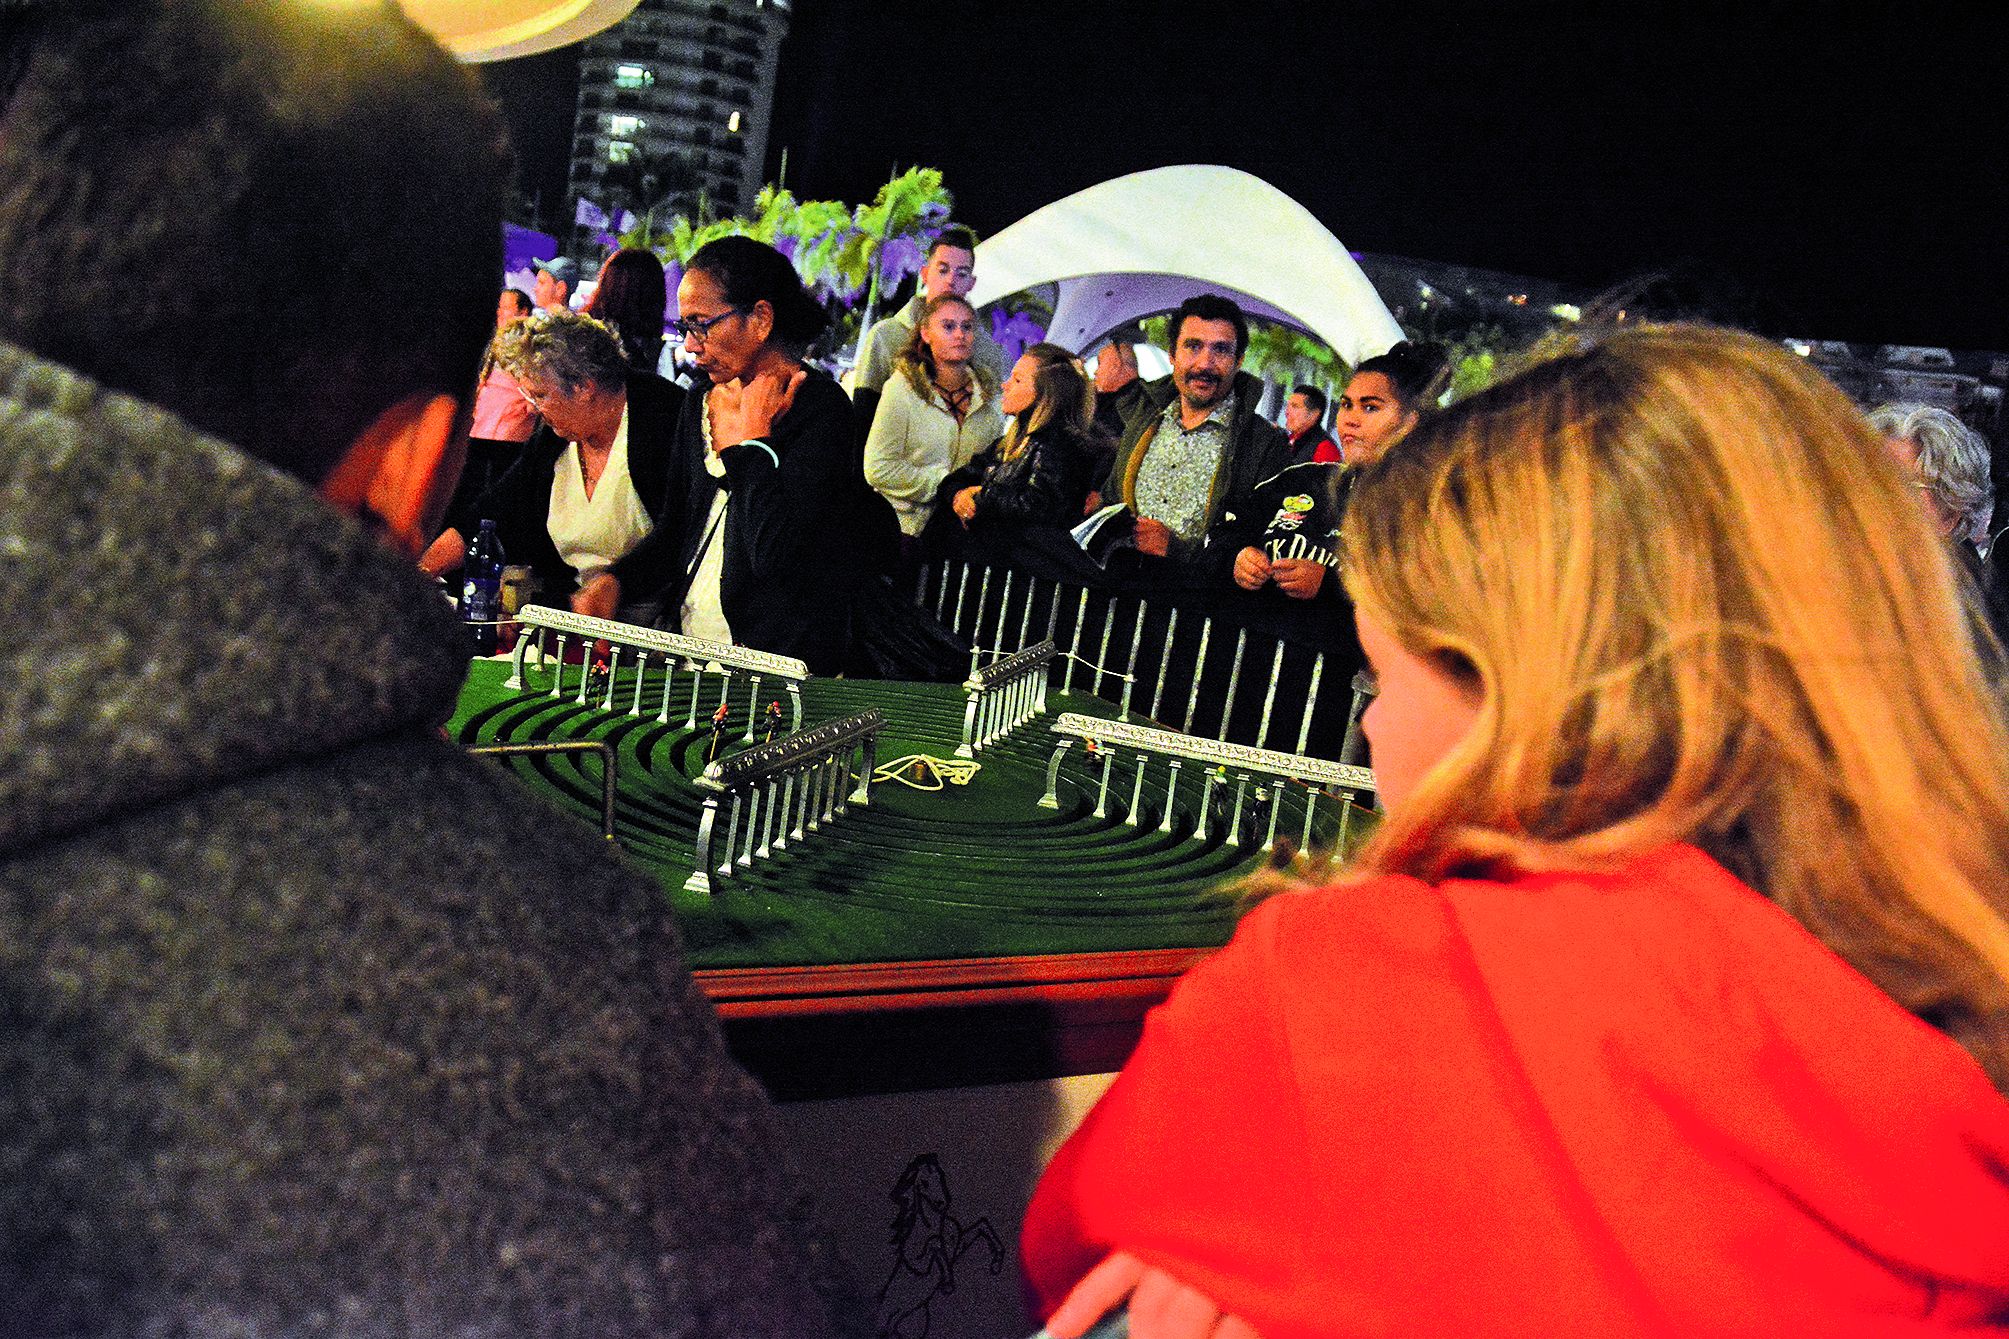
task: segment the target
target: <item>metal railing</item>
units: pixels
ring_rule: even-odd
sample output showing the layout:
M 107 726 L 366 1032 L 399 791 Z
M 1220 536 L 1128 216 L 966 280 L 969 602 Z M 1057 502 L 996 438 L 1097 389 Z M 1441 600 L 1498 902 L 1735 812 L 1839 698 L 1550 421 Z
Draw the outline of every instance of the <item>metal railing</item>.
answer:
M 603 684 L 594 684 L 594 667 L 581 661 L 575 700 L 585 706 L 593 697 L 602 711 L 615 711 L 623 650 L 636 654 L 628 716 L 643 716 L 650 668 L 660 656 L 661 674 L 657 722 L 671 723 L 671 690 L 681 662 L 693 678 L 684 724 L 686 729 L 696 730 L 707 675 L 718 678 L 718 708 L 729 709 L 733 678 L 742 674 L 747 680 L 747 726 L 739 742 L 753 744 L 760 717 L 760 687 L 764 677 L 779 679 L 791 706 L 790 733 L 802 730 L 801 683 L 810 676 L 806 664 L 797 659 L 532 604 L 518 611 L 516 621 L 527 631 L 519 637 L 506 687 L 520 690 L 528 686 L 526 657 L 532 641 L 527 632 L 535 629 L 539 666 L 550 665 L 554 672 L 549 697 L 564 697 L 568 678 L 566 654 L 571 638 L 580 638 L 589 650 L 598 640 L 609 643 L 609 661 Z M 546 638 L 556 633 L 556 656 L 546 656 Z
M 1364 767 L 1200 738 L 1178 732 L 1064 712 L 1051 727 L 1060 738 L 1048 764 L 1046 792 L 1038 802 L 1042 808 L 1058 809 L 1062 765 L 1075 740 L 1082 740 L 1101 764 L 1094 782 L 1094 818 L 1108 817 L 1119 749 L 1129 748 L 1135 761 L 1129 801 L 1122 814 L 1125 825 L 1139 826 L 1144 813 L 1147 776 L 1154 761 L 1164 761 L 1158 830 L 1170 834 L 1178 829 L 1180 770 L 1189 761 L 1206 769 L 1192 810 L 1192 840 L 1209 840 L 1217 791 L 1232 783 L 1232 808 L 1223 821 L 1221 839 L 1228 846 L 1241 845 L 1245 814 L 1253 817 L 1267 810 L 1260 850 L 1272 851 L 1284 809 L 1285 781 L 1306 785 L 1298 849 L 1307 849 L 1312 842 L 1319 797 L 1332 793 L 1339 802 L 1336 844 L 1345 845 L 1354 798 L 1374 793 L 1374 775 Z
M 1048 669 L 1056 650 L 1051 642 L 1043 641 L 973 671 L 962 687 L 967 693 L 962 738 L 955 755 L 966 758 L 1002 738 L 1046 708 Z
M 1327 651 L 1248 629 L 1205 603 L 1182 603 L 1177 596 L 1148 597 L 1072 585 L 1014 570 L 951 559 L 922 569 L 915 592 L 919 603 L 974 647 L 1000 657 L 1043 640 L 1053 642 L 1060 669 L 1049 679 L 1054 690 L 1081 690 L 1114 703 L 1125 716 L 1135 711 L 1168 729 L 1301 754 L 1314 747 L 1327 758 L 1336 755 L 1361 699 L 1348 701 L 1349 683 L 1327 681 Z M 1326 722 L 1314 741 L 1314 719 Z M 1333 668 L 1335 681 L 1352 668 Z
M 684 884 L 685 890 L 712 893 L 714 879 L 732 879 L 736 871 L 801 841 L 848 811 L 850 804 L 868 805 L 871 780 L 876 769 L 876 737 L 884 725 L 883 713 L 873 709 L 805 729 L 709 764 L 697 783 L 708 791 L 699 822 L 694 869 Z M 727 814 L 722 860 L 716 862 L 721 811 Z

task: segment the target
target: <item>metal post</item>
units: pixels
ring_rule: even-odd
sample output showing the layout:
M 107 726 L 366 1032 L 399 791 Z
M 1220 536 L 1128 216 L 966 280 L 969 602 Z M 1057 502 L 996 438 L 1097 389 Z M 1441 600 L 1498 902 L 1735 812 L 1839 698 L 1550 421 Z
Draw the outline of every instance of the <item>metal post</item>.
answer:
M 1176 604 L 1169 612 L 1166 636 L 1161 650 L 1159 668 L 1148 714 L 1150 719 L 1157 721 L 1175 640 L 1179 610 Z
M 1235 846 L 1241 845 L 1240 824 L 1244 810 L 1250 778 L 1247 773 L 1238 774 L 1233 810 L 1226 838 L 1226 845 Z
M 776 850 L 786 850 L 791 834 L 790 830 L 796 805 L 796 772 L 792 769 L 781 778 L 782 800 L 779 808 L 780 826 L 773 842 Z
M 1190 733 L 1202 681 L 1211 632 L 1211 615 L 1204 617 L 1185 717 L 1180 729 L 1184 732 Z
M 1325 655 L 1321 650 L 1315 657 L 1308 689 L 1305 708 L 1294 752 L 1302 756 L 1306 750 L 1324 665 Z
M 1029 576 L 1026 594 L 1015 650 L 1022 650 L 1027 646 L 1035 594 L 1038 589 L 1038 580 Z
M 862 763 L 859 774 L 857 788 L 852 798 L 861 805 L 868 805 L 870 801 L 870 785 L 877 766 L 876 761 L 876 736 L 869 736 L 862 741 Z
M 1281 813 L 1285 782 L 1279 780 L 1271 788 L 1271 798 L 1270 815 L 1266 833 L 1261 849 L 1266 853 L 1274 849 L 1276 831 Z
M 950 624 L 952 630 L 961 632 L 962 614 L 970 576 L 970 565 L 965 561 L 958 584 L 954 612 Z
M 1182 759 L 1173 758 L 1169 760 L 1164 812 L 1158 831 L 1169 834 L 1173 831 L 1176 793 Z
M 711 893 L 710 866 L 719 807 L 718 796 L 708 796 L 704 803 L 699 825 L 693 870 L 684 883 L 684 890 L 706 893 Z
M 1141 634 L 1148 612 L 1148 601 L 1140 600 L 1133 624 L 1133 629 L 1119 706 L 1119 714 L 1126 719 L 1129 715 L 1135 683 L 1136 663 L 1141 644 Z
M 738 791 L 733 791 L 733 813 L 725 825 L 725 861 L 719 865 L 719 875 L 728 879 L 733 876 L 733 849 L 739 845 L 739 808 L 744 801 Z
M 760 793 L 758 789 L 746 791 L 748 810 L 744 840 L 737 862 L 743 868 L 751 865 L 754 844 L 761 817 Z
M 1222 777 L 1218 769 L 1211 768 L 1205 773 L 1194 837 L 1198 841 L 1205 841 L 1209 833 L 1212 797 Z
M 557 653 L 553 683 L 549 696 L 555 699 L 561 696 L 565 670 L 565 657 L 568 641 L 567 635 L 561 632 L 557 639 Z
M 1321 788 L 1307 787 L 1305 792 L 1304 819 L 1299 846 L 1300 851 L 1308 851 L 1311 845 L 1316 802 L 1322 792 Z M 1343 793 L 1339 796 L 1342 807 L 1342 834 L 1344 829 L 1346 798 Z
M 1106 673 L 1108 651 L 1113 629 L 1116 610 L 1116 597 L 1111 595 L 1107 603 L 1104 623 L 1095 662 L 1095 677 L 1091 684 L 1090 692 L 1097 697 L 1101 696 L 1100 678 Z
M 1225 743 L 1233 709 L 1247 637 L 1247 628 L 1240 628 L 1237 633 L 1235 648 L 1231 663 L 1231 670 L 1217 738 Z
M 791 733 L 800 731 L 802 718 L 802 702 L 799 685 L 793 680 L 786 682 L 786 691 L 791 703 Z
M 524 685 L 524 663 L 529 644 L 529 637 L 519 635 L 512 657 L 512 673 L 505 682 L 504 687 L 514 690 L 520 690 Z M 541 638 L 542 630 L 538 632 Z
M 622 655 L 623 646 L 618 642 L 610 644 L 610 658 L 606 690 L 601 706 L 601 710 L 611 712 L 614 707 L 614 701 L 618 679 L 618 671 Z
M 1013 569 L 1007 568 L 1001 595 L 1000 607 L 992 636 L 994 644 L 993 649 L 993 661 L 1005 654 L 1003 643 L 1004 639 L 1003 635 L 1015 573 Z M 981 616 L 979 630 L 981 633 Z
M 1136 754 L 1136 766 L 1134 770 L 1133 790 L 1125 820 L 1126 825 L 1134 827 L 1138 825 L 1138 817 L 1148 756 L 1141 748 Z
M 1103 756 L 1103 765 L 1098 788 L 1096 807 L 1092 816 L 1099 819 L 1107 816 L 1107 799 L 1112 768 L 1115 760 L 1115 749 L 1106 747 L 1102 750 Z
M 755 671 L 750 678 L 747 712 L 747 728 L 741 739 L 742 744 L 751 745 L 756 737 L 755 727 L 759 718 L 758 709 L 758 691 L 762 676 Z
M 977 604 L 975 612 L 975 627 L 971 634 L 973 649 L 980 643 L 982 626 L 987 602 L 988 591 L 992 574 L 992 567 L 986 565 L 979 583 Z
M 691 685 L 689 709 L 685 727 L 687 731 L 695 731 L 697 727 L 699 700 L 701 696 L 705 671 L 703 665 L 693 661 L 691 665 L 693 676 Z
M 638 718 L 642 713 L 642 700 L 644 691 L 647 665 L 649 661 L 649 652 L 638 650 L 634 687 L 629 715 Z
M 1254 742 L 1256 747 L 1261 748 L 1265 746 L 1270 727 L 1280 674 L 1284 645 L 1280 639 L 1274 645 L 1269 674 L 1269 684 L 1265 696 L 1260 718 L 1258 732 Z
M 1039 807 L 1056 810 L 1059 806 L 1057 790 L 1058 775 L 1065 755 L 1073 742 L 1071 738 L 1063 737 L 1052 754 L 1047 771 L 1047 785 L 1045 793 L 1037 803 Z
M 667 725 L 669 721 L 672 690 L 676 660 L 674 656 L 664 655 L 664 677 L 662 687 L 661 705 L 657 718 L 657 723 Z
M 1071 689 L 1075 669 L 1080 657 L 1081 639 L 1085 626 L 1086 608 L 1089 593 L 1087 588 L 1083 587 L 1078 601 L 1071 638 L 1072 643 L 1066 670 L 1062 685 L 1063 690 Z

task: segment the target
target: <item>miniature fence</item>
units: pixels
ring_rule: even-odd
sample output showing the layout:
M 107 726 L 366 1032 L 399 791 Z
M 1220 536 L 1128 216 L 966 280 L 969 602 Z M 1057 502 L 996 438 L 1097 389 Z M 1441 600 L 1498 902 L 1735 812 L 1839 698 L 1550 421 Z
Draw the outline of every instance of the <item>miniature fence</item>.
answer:
M 873 709 L 802 730 L 709 764 L 697 783 L 709 792 L 700 819 L 693 871 L 684 884 L 685 890 L 712 893 L 714 879 L 732 879 L 736 871 L 802 840 L 848 811 L 849 804 L 868 805 L 870 783 L 876 768 L 876 739 L 885 722 L 882 713 Z M 721 810 L 728 810 L 722 860 L 715 863 Z
M 609 662 L 603 685 L 594 683 L 594 668 L 582 662 L 575 700 L 583 706 L 596 696 L 601 710 L 615 711 L 620 664 L 624 649 L 634 651 L 636 664 L 628 716 L 642 716 L 652 653 L 663 657 L 657 723 L 671 723 L 671 689 L 681 661 L 693 678 L 684 727 L 696 731 L 707 674 L 718 679 L 718 708 L 728 708 L 734 675 L 747 675 L 747 727 L 739 742 L 753 744 L 759 715 L 760 686 L 764 676 L 780 680 L 791 705 L 790 733 L 801 730 L 802 712 L 800 685 L 810 674 L 804 661 L 532 604 L 520 610 L 515 619 L 526 630 L 517 643 L 508 688 L 526 688 L 526 658 L 530 643 L 528 630 L 535 629 L 540 661 L 544 661 L 547 634 L 557 633 L 551 698 L 564 697 L 568 675 L 565 657 L 569 641 L 577 636 L 589 647 L 602 639 L 610 644 Z
M 1056 653 L 1052 642 L 1044 641 L 973 671 L 963 686 L 967 695 L 961 744 L 956 748 L 957 757 L 972 758 L 977 751 L 997 741 L 1046 708 L 1048 668 Z
M 1165 760 L 1159 832 L 1174 832 L 1181 767 L 1188 761 L 1207 767 L 1197 801 L 1192 840 L 1208 840 L 1215 793 L 1233 774 L 1233 804 L 1221 837 L 1225 845 L 1240 846 L 1244 814 L 1266 806 L 1269 811 L 1260 850 L 1272 851 L 1283 810 L 1281 782 L 1298 782 L 1314 788 L 1306 794 L 1299 844 L 1301 850 L 1310 846 L 1319 796 L 1336 791 L 1339 803 L 1337 845 L 1345 844 L 1354 796 L 1374 793 L 1374 779 L 1368 768 L 1194 737 L 1177 732 L 1063 712 L 1052 728 L 1061 738 L 1049 762 L 1046 791 L 1038 803 L 1043 808 L 1058 809 L 1060 773 L 1064 759 L 1076 739 L 1084 740 L 1101 764 L 1095 786 L 1095 818 L 1107 817 L 1119 745 L 1132 748 L 1135 761 L 1129 801 L 1122 821 L 1137 827 L 1144 809 L 1147 774 L 1154 759 Z M 1250 806 L 1252 785 L 1260 803 Z
M 953 559 L 922 569 L 916 590 L 917 600 L 951 630 L 1000 655 L 1049 640 L 1065 667 L 1051 681 L 1054 689 L 1079 689 L 1115 703 L 1126 716 L 1134 710 L 1167 728 L 1301 754 L 1314 746 L 1314 716 L 1326 720 L 1315 745 L 1323 756 L 1338 756 L 1350 724 L 1347 682 L 1327 683 L 1327 652 L 1250 630 L 1201 606 L 1074 586 L 1002 567 L 978 566 Z M 1333 670 L 1337 681 L 1350 667 Z

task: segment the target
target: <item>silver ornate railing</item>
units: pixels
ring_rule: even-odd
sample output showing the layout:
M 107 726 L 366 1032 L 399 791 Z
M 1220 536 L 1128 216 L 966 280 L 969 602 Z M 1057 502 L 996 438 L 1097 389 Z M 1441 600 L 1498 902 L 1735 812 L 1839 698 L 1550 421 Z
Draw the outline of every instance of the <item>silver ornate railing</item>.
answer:
M 708 793 L 700 818 L 693 871 L 684 884 L 686 890 L 711 893 L 715 879 L 731 879 L 737 871 L 805 839 L 848 811 L 850 804 L 868 805 L 871 780 L 876 769 L 876 741 L 885 719 L 875 708 L 805 729 L 710 763 L 697 781 Z M 723 859 L 718 859 L 720 813 L 726 813 Z
M 1064 712 L 1051 727 L 1060 739 L 1049 761 L 1046 790 L 1038 804 L 1048 809 L 1060 808 L 1059 789 L 1063 762 L 1076 740 L 1084 741 L 1101 766 L 1094 782 L 1094 817 L 1107 818 L 1119 750 L 1129 748 L 1135 761 L 1130 796 L 1122 817 L 1126 825 L 1138 826 L 1143 813 L 1147 778 L 1153 762 L 1165 762 L 1158 830 L 1174 833 L 1181 768 L 1188 761 L 1207 768 L 1195 806 L 1193 840 L 1208 840 L 1214 796 L 1221 785 L 1233 783 L 1233 807 L 1223 826 L 1222 841 L 1231 846 L 1241 845 L 1244 814 L 1266 806 L 1268 813 L 1260 849 L 1273 850 L 1282 813 L 1283 781 L 1307 786 L 1298 848 L 1311 846 L 1318 798 L 1331 792 L 1339 802 L 1337 844 L 1344 846 L 1356 797 L 1374 793 L 1373 773 L 1364 767 L 1191 736 L 1183 733 Z
M 1254 632 L 1191 606 L 1069 585 L 1018 571 L 950 559 L 920 571 L 915 597 L 948 628 L 969 639 L 976 652 L 1002 656 L 1044 640 L 1055 644 L 1055 660 L 1064 666 L 1049 678 L 1055 690 L 1081 690 L 1114 703 L 1126 717 L 1134 710 L 1168 728 L 1302 754 L 1313 745 L 1314 718 L 1324 706 L 1326 725 L 1318 739 L 1320 753 L 1337 754 L 1365 698 L 1354 697 L 1351 717 L 1337 692 L 1320 701 L 1328 664 L 1325 651 Z
M 1043 641 L 973 671 L 963 685 L 966 698 L 962 738 L 955 755 L 967 758 L 1003 737 L 1045 709 L 1048 689 L 1048 668 L 1056 654 L 1052 642 Z
M 810 674 L 802 660 L 532 604 L 520 610 L 515 619 L 527 631 L 519 637 L 506 687 L 518 689 L 528 686 L 526 659 L 534 629 L 540 661 L 554 668 L 549 697 L 564 697 L 568 675 L 565 657 L 569 641 L 576 636 L 589 646 L 603 640 L 609 643 L 609 663 L 604 685 L 594 690 L 592 666 L 581 663 L 575 701 L 584 706 L 597 694 L 600 709 L 615 712 L 620 665 L 624 650 L 633 650 L 636 663 L 627 715 L 643 716 L 652 653 L 662 658 L 657 722 L 671 723 L 671 688 L 681 662 L 686 673 L 694 676 L 684 723 L 686 729 L 697 729 L 707 675 L 718 679 L 718 707 L 729 707 L 733 679 L 743 675 L 747 685 L 747 724 L 740 743 L 752 744 L 760 717 L 759 695 L 763 677 L 779 681 L 791 705 L 790 732 L 800 731 L 802 718 L 800 685 Z M 555 658 L 545 656 L 546 636 L 556 633 Z

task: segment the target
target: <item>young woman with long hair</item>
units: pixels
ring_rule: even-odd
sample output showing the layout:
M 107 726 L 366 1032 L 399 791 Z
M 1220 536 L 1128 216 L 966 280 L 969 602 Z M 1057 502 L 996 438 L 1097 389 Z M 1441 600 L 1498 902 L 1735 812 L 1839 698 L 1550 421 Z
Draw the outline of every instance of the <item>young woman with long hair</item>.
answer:
M 1345 580 L 1382 689 L 1366 718 L 1386 819 L 1336 884 L 1271 896 L 1155 1013 L 1127 1070 L 1047 1172 L 1026 1225 L 1028 1273 L 1062 1335 L 1128 1296 L 1134 1334 L 1905 1335 L 2009 1329 L 2009 740 L 1951 564 L 1862 414 L 1803 362 L 1749 335 L 1671 325 L 1628 329 L 1560 355 L 1426 419 L 1358 481 L 1342 532 Z
M 944 478 L 966 464 L 1001 432 L 1005 421 L 998 405 L 998 385 L 988 369 L 972 361 L 978 320 L 973 308 L 960 295 L 946 294 L 926 300 L 910 339 L 895 360 L 895 375 L 887 381 L 863 449 L 865 478 L 897 512 L 903 535 L 911 539 L 922 533 L 934 508 L 936 491 Z
M 1065 525 L 1079 520 L 1095 462 L 1092 426 L 1094 391 L 1079 360 L 1061 346 L 1043 342 L 1032 345 L 1017 361 L 1001 392 L 1000 405 L 1012 423 L 984 452 L 943 482 L 939 496 L 965 528 L 1036 524 Z

